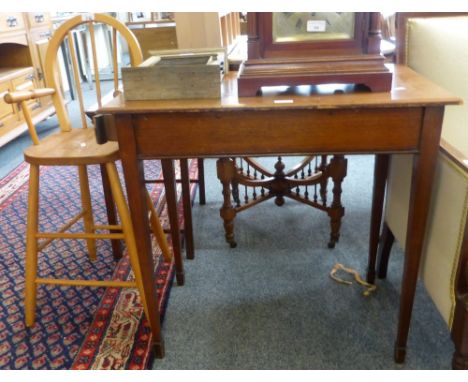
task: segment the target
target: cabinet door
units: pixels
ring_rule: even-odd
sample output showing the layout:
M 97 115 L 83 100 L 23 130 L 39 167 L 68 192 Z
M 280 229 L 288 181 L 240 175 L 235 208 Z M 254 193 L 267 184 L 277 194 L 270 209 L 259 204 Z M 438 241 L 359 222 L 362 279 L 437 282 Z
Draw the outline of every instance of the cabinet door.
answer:
M 41 12 L 31 12 L 29 13 L 28 14 L 29 24 L 31 28 L 39 27 L 47 25 L 49 25 L 51 22 L 50 14 L 49 13 Z
M 24 20 L 23 16 L 21 12 L 11 12 L 9 13 L 0 13 L 0 32 L 10 32 L 20 30 L 25 28 Z
M 47 86 L 44 82 L 45 57 L 47 49 L 51 35 L 51 30 L 48 28 L 43 28 L 39 29 L 35 29 L 34 31 L 31 31 L 31 53 L 34 58 L 37 72 L 37 79 L 41 87 Z
M 10 81 L 0 82 L 0 133 L 2 128 L 4 127 L 9 123 L 7 122 L 14 118 L 14 110 L 12 105 L 11 104 L 7 104 L 3 99 L 4 95 L 8 92 L 10 91 L 10 84 Z
M 30 45 L 31 54 L 35 63 L 36 77 L 36 82 L 38 87 L 42 88 L 48 86 L 45 82 L 44 74 L 45 68 L 45 59 L 46 53 L 52 33 L 49 27 L 43 28 L 36 28 L 33 30 L 31 30 L 31 47 Z M 40 99 L 41 106 L 45 106 L 51 103 L 52 101 L 51 97 L 44 97 Z
M 13 79 L 12 84 L 15 90 L 18 91 L 31 90 L 38 87 L 34 72 L 32 67 L 31 70 L 24 74 Z M 36 100 L 31 100 L 27 102 L 29 107 L 32 112 L 40 108 L 41 107 L 41 103 L 39 99 L 34 99 Z

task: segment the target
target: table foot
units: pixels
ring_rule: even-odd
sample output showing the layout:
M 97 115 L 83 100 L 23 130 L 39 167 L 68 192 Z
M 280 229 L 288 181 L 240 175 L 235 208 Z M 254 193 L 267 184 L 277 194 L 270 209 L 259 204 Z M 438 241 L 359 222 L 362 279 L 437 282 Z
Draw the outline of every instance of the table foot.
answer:
M 375 284 L 375 279 L 376 273 L 374 268 L 368 268 L 366 278 L 367 283 L 371 284 Z
M 185 276 L 184 272 L 178 273 L 180 272 L 176 272 L 176 277 L 177 285 L 182 286 L 184 285 L 185 281 Z
M 452 368 L 455 370 L 468 370 L 468 359 L 464 357 L 461 355 L 459 355 L 455 352 L 453 356 L 452 363 Z
M 406 346 L 401 346 L 395 345 L 394 352 L 394 361 L 397 363 L 401 364 L 405 362 L 406 352 Z
M 335 248 L 337 242 L 339 242 L 339 233 L 336 235 L 331 234 L 330 240 L 327 245 L 328 247 L 328 248 L 332 249 Z
M 161 340 L 160 342 L 153 343 L 153 349 L 155 358 L 161 359 L 164 358 L 165 354 L 165 350 L 164 341 Z

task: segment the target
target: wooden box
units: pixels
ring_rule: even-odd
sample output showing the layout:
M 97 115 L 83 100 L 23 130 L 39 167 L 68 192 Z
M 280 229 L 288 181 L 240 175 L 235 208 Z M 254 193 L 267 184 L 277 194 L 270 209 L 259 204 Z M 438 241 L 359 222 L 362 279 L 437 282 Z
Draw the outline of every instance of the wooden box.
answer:
M 125 100 L 148 100 L 181 99 L 220 98 L 221 92 L 221 74 L 220 64 L 216 54 L 202 53 L 193 53 L 189 54 L 170 54 L 162 56 L 153 56 L 144 61 L 139 67 L 122 68 L 122 78 Z

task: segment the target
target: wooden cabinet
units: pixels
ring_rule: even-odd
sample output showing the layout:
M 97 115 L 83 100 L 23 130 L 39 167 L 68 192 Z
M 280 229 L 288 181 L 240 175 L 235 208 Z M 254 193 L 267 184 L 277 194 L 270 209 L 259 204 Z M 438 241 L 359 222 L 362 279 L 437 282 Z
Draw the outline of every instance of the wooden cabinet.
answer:
M 5 103 L 2 98 L 6 92 L 14 90 L 24 90 L 46 86 L 43 74 L 45 53 L 51 33 L 51 19 L 49 14 L 43 12 L 21 13 L 0 13 L 0 146 L 1 147 L 28 129 L 19 109 Z M 33 119 L 35 123 L 46 118 L 54 112 L 50 99 L 43 99 L 31 101 L 30 106 Z
M 31 28 L 40 27 L 49 27 L 51 23 L 51 18 L 49 13 L 39 12 L 32 12 L 27 14 L 29 25 Z
M 18 12 L 14 13 L 12 12 L 10 13 L 0 13 L 0 32 L 10 32 L 19 30 L 23 30 L 25 27 L 25 21 L 22 13 Z
M 240 16 L 239 12 L 220 13 L 218 12 L 174 12 L 174 18 L 176 23 L 177 43 L 179 49 L 217 48 L 221 48 L 225 50 L 226 61 L 225 70 L 231 69 L 236 70 L 244 58 L 243 50 L 244 42 L 240 35 L 241 31 L 240 22 Z

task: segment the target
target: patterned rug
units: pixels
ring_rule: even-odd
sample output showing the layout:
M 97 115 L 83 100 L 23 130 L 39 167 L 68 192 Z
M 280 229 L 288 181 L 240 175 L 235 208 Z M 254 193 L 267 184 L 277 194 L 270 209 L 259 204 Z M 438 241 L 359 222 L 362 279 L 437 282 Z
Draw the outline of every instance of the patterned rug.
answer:
M 39 285 L 37 297 L 36 322 L 32 328 L 25 328 L 23 310 L 25 234 L 26 228 L 28 165 L 22 164 L 0 181 L 0 369 L 145 369 L 151 359 L 151 335 L 136 289 L 76 287 L 49 285 Z M 42 277 L 116 279 L 132 278 L 128 257 L 124 256 L 117 264 L 113 260 L 110 242 L 106 240 L 97 240 L 98 260 L 92 263 L 88 259 L 84 241 L 56 240 L 39 255 L 38 273 Z M 40 220 L 40 230 L 52 230 L 79 210 L 79 201 L 76 170 L 68 167 L 53 167 L 41 169 Z M 161 314 L 163 319 L 174 274 L 173 263 L 164 262 L 159 248 L 154 244 L 155 276 Z M 106 224 L 106 215 L 98 166 L 89 168 L 90 185 L 97 224 Z M 161 185 L 151 186 L 150 191 L 163 223 L 167 225 L 164 189 Z M 156 178 L 162 176 L 159 161 L 149 161 L 144 164 L 147 178 Z M 196 161 L 192 161 L 190 168 L 192 179 L 197 175 Z M 179 216 L 183 216 L 181 203 L 179 203 Z M 81 229 L 79 223 L 71 232 Z M 192 196 L 196 189 L 192 185 Z

